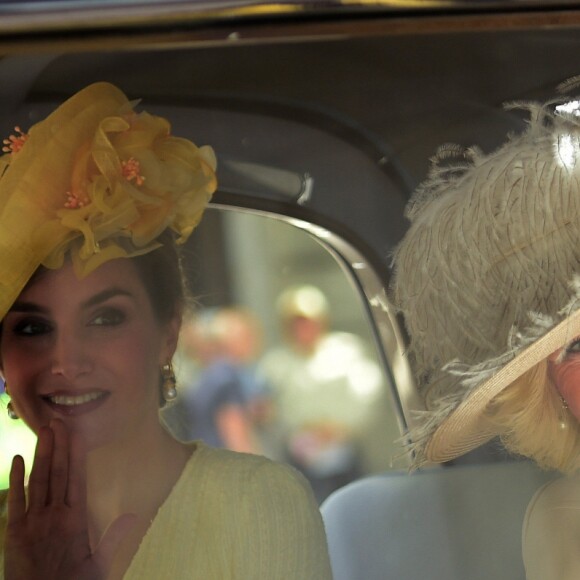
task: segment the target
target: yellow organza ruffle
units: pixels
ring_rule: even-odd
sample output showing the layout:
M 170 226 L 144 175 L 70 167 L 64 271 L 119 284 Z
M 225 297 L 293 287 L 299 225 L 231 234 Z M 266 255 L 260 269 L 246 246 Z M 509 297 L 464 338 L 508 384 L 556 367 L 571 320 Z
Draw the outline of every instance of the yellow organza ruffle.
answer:
M 30 130 L 27 139 L 21 149 L 0 157 L 0 258 L 2 269 L 0 280 L 0 320 L 4 316 L 35 270 L 41 265 L 50 268 L 61 267 L 66 254 L 70 254 L 78 275 L 86 275 L 108 259 L 138 255 L 159 247 L 156 238 L 168 227 L 177 233 L 179 242 L 184 242 L 198 223 L 217 185 L 215 155 L 210 147 L 198 147 L 189 140 L 172 136 L 166 119 L 143 112 L 134 113 L 132 104 L 120 90 L 107 83 L 96 83 L 79 92 Z

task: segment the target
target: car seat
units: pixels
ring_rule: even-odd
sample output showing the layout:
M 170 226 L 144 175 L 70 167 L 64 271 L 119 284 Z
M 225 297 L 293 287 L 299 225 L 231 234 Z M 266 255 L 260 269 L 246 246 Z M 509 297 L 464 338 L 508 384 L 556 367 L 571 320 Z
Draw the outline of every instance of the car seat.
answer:
M 558 475 L 543 471 L 528 461 L 508 462 L 429 468 L 411 474 L 396 472 L 366 477 L 335 492 L 322 504 L 321 509 L 327 532 L 334 580 L 523 580 L 525 576 L 521 555 L 521 527 L 528 502 L 539 487 Z

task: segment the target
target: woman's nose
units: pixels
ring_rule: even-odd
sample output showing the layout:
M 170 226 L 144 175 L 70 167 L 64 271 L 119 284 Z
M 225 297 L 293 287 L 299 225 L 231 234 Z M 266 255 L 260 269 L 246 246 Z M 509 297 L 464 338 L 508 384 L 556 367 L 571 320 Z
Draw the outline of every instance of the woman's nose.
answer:
M 76 336 L 70 332 L 58 332 L 55 337 L 53 348 L 52 367 L 52 373 L 56 375 L 61 375 L 70 380 L 76 379 L 79 376 L 89 373 L 92 369 L 92 364 L 89 350 L 84 343 L 81 337 Z

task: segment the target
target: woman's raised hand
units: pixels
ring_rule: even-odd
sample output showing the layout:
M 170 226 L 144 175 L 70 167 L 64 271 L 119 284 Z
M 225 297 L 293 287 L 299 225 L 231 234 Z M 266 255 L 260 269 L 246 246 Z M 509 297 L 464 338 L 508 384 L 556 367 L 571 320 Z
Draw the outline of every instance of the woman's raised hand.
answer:
M 53 420 L 50 425 L 40 430 L 28 487 L 28 501 L 24 486 L 24 463 L 20 455 L 14 458 L 10 476 L 10 488 L 8 494 L 8 516 L 4 550 L 5 565 L 4 580 L 100 580 L 106 578 L 118 544 L 133 524 L 133 516 L 121 516 L 111 524 L 95 550 L 91 550 L 88 527 L 86 479 L 86 455 L 78 435 L 70 434 L 62 421 Z

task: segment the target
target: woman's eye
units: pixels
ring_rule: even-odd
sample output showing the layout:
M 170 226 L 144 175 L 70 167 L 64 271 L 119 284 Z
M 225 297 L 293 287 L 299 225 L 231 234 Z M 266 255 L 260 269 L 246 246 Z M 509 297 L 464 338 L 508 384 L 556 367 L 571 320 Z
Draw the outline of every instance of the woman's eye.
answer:
M 107 311 L 101 312 L 97 315 L 91 320 L 90 325 L 95 326 L 116 326 L 124 322 L 126 318 L 123 312 L 116 309 L 108 309 Z
M 580 338 L 577 338 L 569 344 L 566 348 L 566 354 L 575 354 L 580 353 Z
M 36 336 L 46 334 L 52 330 L 52 326 L 48 323 L 41 320 L 22 320 L 15 325 L 13 329 L 14 333 L 20 336 Z

